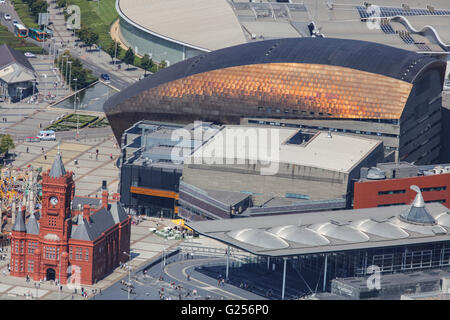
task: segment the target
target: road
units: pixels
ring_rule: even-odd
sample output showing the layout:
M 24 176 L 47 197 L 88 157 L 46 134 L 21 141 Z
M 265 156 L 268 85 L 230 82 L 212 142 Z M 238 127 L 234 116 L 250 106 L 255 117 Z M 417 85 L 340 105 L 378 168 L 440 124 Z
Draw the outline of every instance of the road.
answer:
M 111 85 L 121 91 L 133 83 L 137 81 L 139 76 L 144 71 L 121 71 L 122 75 L 116 75 L 114 70 L 103 67 L 101 64 L 108 65 L 110 60 L 106 53 L 102 51 L 101 53 L 101 57 L 98 57 L 97 52 L 87 52 L 83 49 L 73 46 L 62 48 L 61 43 L 62 39 L 65 43 L 69 37 L 68 37 L 61 33 L 61 26 L 58 27 L 58 24 L 65 25 L 63 15 L 60 17 L 56 14 L 55 3 L 49 3 L 49 9 L 51 14 L 50 21 L 53 21 L 52 29 L 54 33 L 55 44 L 53 46 L 59 50 L 70 50 L 72 55 L 80 59 L 86 68 L 92 70 L 93 74 L 98 77 L 102 74 L 107 73 L 110 77 L 110 85 Z M 0 17 L 1 24 L 7 27 L 10 32 L 14 33 L 14 27 L 12 21 L 16 19 L 19 23 L 23 24 L 18 15 L 11 4 L 9 0 L 7 0 L 5 4 L 0 4 Z M 42 47 L 49 51 L 50 42 L 43 43 L 27 37 L 26 41 Z M 11 15 L 11 21 L 4 20 L 4 16 L 6 13 Z M 98 60 L 103 63 L 97 63 L 92 60 Z M 75 38 L 70 36 L 70 39 L 73 42 Z M 71 33 L 66 30 L 66 33 L 70 34 Z

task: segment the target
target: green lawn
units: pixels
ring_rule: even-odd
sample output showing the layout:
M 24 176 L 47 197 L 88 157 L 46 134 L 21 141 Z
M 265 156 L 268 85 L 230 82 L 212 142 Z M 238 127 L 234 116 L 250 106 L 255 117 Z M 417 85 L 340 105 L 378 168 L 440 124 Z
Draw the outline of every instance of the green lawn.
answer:
M 100 0 L 100 5 L 96 2 L 85 0 L 70 0 L 69 4 L 73 4 L 79 6 L 81 10 L 81 24 L 90 27 L 94 31 L 99 34 L 99 43 L 102 48 L 104 48 L 111 42 L 111 38 L 109 33 L 111 24 L 118 18 L 118 14 L 115 8 L 115 0 Z
M 21 20 L 27 28 L 37 28 L 39 27 L 37 23 L 35 22 L 33 17 L 31 17 L 31 13 L 29 10 L 29 6 L 21 0 L 15 0 L 11 1 L 13 2 L 15 10 L 18 14 Z
M 22 52 L 32 52 L 38 54 L 42 53 L 42 48 L 34 45 L 16 37 L 13 33 L 9 32 L 9 31 L 5 26 L 1 25 L 0 26 L 0 44 L 6 44 L 15 49 Z
M 106 48 L 112 41 L 110 34 L 110 28 L 113 22 L 115 22 L 119 17 L 115 7 L 116 0 L 100 0 L 100 3 L 86 0 L 70 0 L 68 4 L 74 4 L 79 6 L 81 10 L 81 24 L 89 27 L 99 34 L 99 45 L 105 50 Z M 125 49 L 121 53 L 118 57 L 119 59 L 123 59 L 125 55 Z M 140 58 L 136 57 L 135 61 L 135 65 L 140 65 Z

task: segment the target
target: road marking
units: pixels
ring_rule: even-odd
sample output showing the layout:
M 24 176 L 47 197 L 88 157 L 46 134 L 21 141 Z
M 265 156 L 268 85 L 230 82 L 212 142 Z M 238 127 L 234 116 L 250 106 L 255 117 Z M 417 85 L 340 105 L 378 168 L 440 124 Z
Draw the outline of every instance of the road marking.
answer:
M 223 295 L 228 297 L 233 296 L 241 300 L 248 300 L 248 299 L 232 293 L 219 288 L 213 287 L 210 285 L 200 280 L 191 277 L 191 281 L 193 280 L 196 282 L 203 284 L 203 286 L 202 287 L 198 286 L 198 288 L 203 290 L 210 291 L 215 290 L 213 291 L 218 291 Z M 169 266 L 173 266 L 173 264 L 180 264 L 176 262 L 169 265 L 168 265 L 164 268 L 164 272 L 169 276 L 175 279 L 179 282 L 181 282 L 186 284 L 190 283 L 173 276 L 168 271 Z M 187 276 L 186 269 L 194 266 L 195 265 L 190 265 L 185 267 L 182 269 L 182 273 L 187 279 Z

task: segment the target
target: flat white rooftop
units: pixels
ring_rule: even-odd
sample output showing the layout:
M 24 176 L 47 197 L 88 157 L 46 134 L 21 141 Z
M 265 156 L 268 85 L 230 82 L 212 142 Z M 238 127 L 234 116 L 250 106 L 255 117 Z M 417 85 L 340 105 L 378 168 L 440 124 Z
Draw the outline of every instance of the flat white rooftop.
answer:
M 181 43 L 211 51 L 230 46 L 241 44 L 246 42 L 244 34 L 238 20 L 228 2 L 224 0 L 118 0 L 118 6 L 122 14 L 135 23 L 148 31 Z
M 202 163 L 197 159 L 203 159 L 203 163 L 236 163 L 235 159 L 258 161 L 266 163 L 273 162 L 286 163 L 347 173 L 383 142 L 376 140 L 333 133 L 328 138 L 328 133 L 318 132 L 307 142 L 300 144 L 289 144 L 288 141 L 299 132 L 299 129 L 240 126 L 229 125 L 219 132 L 194 152 L 190 163 Z

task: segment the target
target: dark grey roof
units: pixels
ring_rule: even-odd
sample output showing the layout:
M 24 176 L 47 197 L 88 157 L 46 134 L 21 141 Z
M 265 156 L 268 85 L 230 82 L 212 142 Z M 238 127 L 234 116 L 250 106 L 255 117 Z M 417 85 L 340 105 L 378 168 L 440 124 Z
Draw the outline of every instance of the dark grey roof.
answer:
M 86 240 L 91 241 L 95 240 L 98 236 L 96 233 L 89 225 L 85 220 L 82 214 L 78 215 L 78 223 L 77 225 L 72 227 L 72 231 L 71 238 L 81 240 Z
M 30 216 L 26 225 L 26 232 L 29 234 L 39 234 L 39 224 L 33 212 Z
M 128 218 L 128 215 L 120 202 L 118 202 L 110 204 L 110 211 L 115 223 L 119 223 L 123 221 Z
M 82 218 L 81 219 L 82 214 L 79 215 L 78 220 L 78 225 L 72 225 L 72 231 L 71 238 L 76 239 L 83 240 L 92 241 L 100 237 L 102 233 L 114 226 L 116 223 L 112 213 L 105 208 L 102 208 L 96 212 L 89 217 L 89 222 Z
M 91 206 L 91 207 L 95 207 L 99 208 L 101 205 L 101 198 L 95 198 L 79 197 L 75 196 L 72 201 L 72 210 L 78 210 L 78 207 L 81 203 L 81 209 L 83 209 L 84 205 L 87 204 Z
M 26 228 L 23 214 L 21 208 L 19 208 L 18 212 L 17 212 L 15 221 L 12 231 L 26 232 Z
M 20 52 L 13 49 L 4 43 L 3 45 L 0 45 L 0 68 L 1 68 L 10 64 L 16 62 L 31 70 L 35 72 L 34 68 L 28 60 L 24 55 L 24 54 Z
M 55 157 L 52 167 L 49 174 L 50 177 L 57 177 L 64 176 L 66 173 L 66 171 L 63 163 L 61 157 L 60 153 L 58 152 Z

